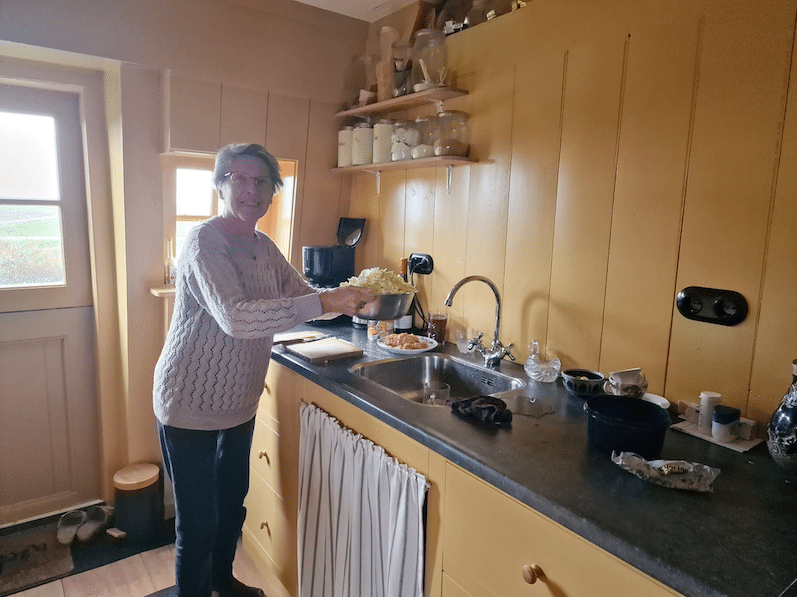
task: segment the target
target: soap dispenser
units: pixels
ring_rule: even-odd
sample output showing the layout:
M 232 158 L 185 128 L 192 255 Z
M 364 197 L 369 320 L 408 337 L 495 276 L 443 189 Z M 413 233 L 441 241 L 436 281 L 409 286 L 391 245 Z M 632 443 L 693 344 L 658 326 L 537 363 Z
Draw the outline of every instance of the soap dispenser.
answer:
M 561 369 L 561 363 L 559 359 L 555 358 L 546 362 L 542 362 L 539 355 L 539 347 L 537 341 L 533 341 L 529 346 L 530 354 L 524 366 L 524 370 L 529 377 L 534 380 L 549 383 L 555 381 L 559 374 Z

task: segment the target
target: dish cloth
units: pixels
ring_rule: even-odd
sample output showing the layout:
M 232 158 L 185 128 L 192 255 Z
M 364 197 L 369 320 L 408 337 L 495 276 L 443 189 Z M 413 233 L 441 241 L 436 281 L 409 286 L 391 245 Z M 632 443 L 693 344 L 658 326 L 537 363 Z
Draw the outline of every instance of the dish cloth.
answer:
M 511 425 L 512 417 L 512 412 L 508 410 L 505 402 L 501 399 L 490 396 L 476 396 L 452 402 L 451 404 L 452 412 L 456 414 L 477 419 L 480 422 L 489 426 L 500 427 L 505 427 Z

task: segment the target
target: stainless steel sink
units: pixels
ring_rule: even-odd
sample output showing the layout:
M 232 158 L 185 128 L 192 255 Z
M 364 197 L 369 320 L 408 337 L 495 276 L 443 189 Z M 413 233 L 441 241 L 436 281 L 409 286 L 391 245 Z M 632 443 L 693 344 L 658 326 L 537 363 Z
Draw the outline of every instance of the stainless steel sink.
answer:
M 441 406 L 447 403 L 442 400 L 428 400 L 423 389 L 431 382 L 444 382 L 450 386 L 450 399 L 454 400 L 479 395 L 490 395 L 502 398 L 508 398 L 527 385 L 524 381 L 491 369 L 444 354 L 433 353 L 422 354 L 388 359 L 358 364 L 350 368 L 351 372 L 365 378 L 387 390 L 405 399 L 422 404 Z

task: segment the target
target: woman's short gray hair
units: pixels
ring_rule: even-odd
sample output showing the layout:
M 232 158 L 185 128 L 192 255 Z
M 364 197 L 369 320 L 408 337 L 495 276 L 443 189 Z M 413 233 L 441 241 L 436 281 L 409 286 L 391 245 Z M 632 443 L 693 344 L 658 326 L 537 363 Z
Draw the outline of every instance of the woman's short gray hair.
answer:
M 233 160 L 239 156 L 248 155 L 261 159 L 267 167 L 269 179 L 273 186 L 273 194 L 276 194 L 283 185 L 279 165 L 275 157 L 268 152 L 262 145 L 257 144 L 235 143 L 221 148 L 216 155 L 215 164 L 212 179 L 213 186 L 218 190 L 225 177 L 230 171 L 229 169 Z

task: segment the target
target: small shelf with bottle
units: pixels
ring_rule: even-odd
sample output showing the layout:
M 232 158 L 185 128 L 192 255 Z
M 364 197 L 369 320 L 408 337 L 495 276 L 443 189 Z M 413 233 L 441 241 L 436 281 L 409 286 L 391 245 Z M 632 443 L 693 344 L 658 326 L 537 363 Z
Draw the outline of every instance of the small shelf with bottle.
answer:
M 384 101 L 365 105 L 341 111 L 336 114 L 337 118 L 356 116 L 365 116 L 379 114 L 386 114 L 428 104 L 435 104 L 440 112 L 443 101 L 467 95 L 467 91 L 451 89 L 446 87 L 435 88 L 397 97 Z

